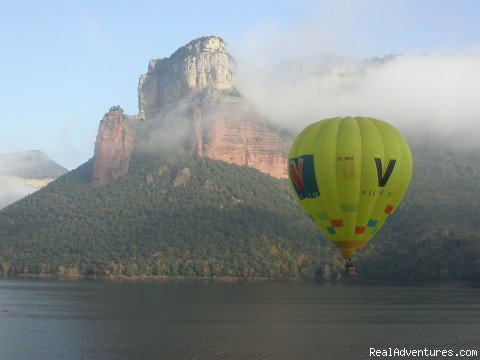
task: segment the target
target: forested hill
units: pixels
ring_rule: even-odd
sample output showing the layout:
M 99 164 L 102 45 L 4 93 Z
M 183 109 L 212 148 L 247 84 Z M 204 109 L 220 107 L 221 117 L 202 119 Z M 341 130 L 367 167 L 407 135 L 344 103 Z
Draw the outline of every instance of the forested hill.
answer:
M 133 156 L 129 173 L 108 185 L 95 187 L 90 186 L 91 161 L 85 164 L 32 195 L 0 211 L 0 261 L 5 269 L 15 266 L 15 271 L 48 274 L 66 274 L 204 276 L 298 278 L 336 278 L 342 271 L 342 261 L 336 249 L 320 237 L 320 233 L 295 202 L 286 180 L 275 179 L 254 169 L 178 153 L 159 157 Z M 442 150 L 438 145 L 413 143 L 414 174 L 410 191 L 398 210 L 376 237 L 353 258 L 361 272 L 357 281 L 418 283 L 427 282 L 463 282 L 480 283 L 480 161 L 475 153 Z
M 254 169 L 178 153 L 164 158 L 134 157 L 128 174 L 108 185 L 95 187 L 90 186 L 91 161 L 85 164 L 34 194 L 0 212 L 0 253 L 1 261 L 32 273 L 94 273 L 120 275 L 216 276 L 257 277 L 296 277 L 312 278 L 316 267 L 333 248 L 324 241 L 318 241 L 318 233 L 311 220 L 302 213 L 292 197 L 286 181 L 275 179 Z

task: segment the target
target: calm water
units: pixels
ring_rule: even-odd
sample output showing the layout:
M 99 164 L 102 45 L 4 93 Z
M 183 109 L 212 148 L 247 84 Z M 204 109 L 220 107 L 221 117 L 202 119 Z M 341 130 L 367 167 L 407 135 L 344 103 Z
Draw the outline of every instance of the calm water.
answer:
M 189 283 L 74 281 L 0 280 L 0 359 L 227 359 L 368 359 L 369 347 L 386 348 L 476 349 L 480 352 L 480 289 L 457 289 L 415 288 L 275 283 Z

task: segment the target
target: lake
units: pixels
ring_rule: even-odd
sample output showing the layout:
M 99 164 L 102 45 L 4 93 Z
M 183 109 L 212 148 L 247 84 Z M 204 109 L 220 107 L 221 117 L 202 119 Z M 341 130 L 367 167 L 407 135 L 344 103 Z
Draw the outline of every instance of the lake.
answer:
M 247 282 L 243 283 L 154 282 L 28 280 L 2 279 L 0 283 L 0 359 L 368 359 L 370 348 L 431 349 L 476 350 L 480 353 L 480 289 L 462 288 L 390 287 L 350 285 L 322 285 L 310 283 Z

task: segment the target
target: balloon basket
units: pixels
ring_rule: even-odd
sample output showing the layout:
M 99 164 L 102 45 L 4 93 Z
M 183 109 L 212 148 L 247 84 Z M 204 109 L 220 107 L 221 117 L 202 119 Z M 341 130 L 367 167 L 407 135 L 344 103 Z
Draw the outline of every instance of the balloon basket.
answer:
M 356 276 L 357 274 L 356 268 L 354 267 L 348 267 L 348 269 L 346 269 L 346 274 L 350 276 Z

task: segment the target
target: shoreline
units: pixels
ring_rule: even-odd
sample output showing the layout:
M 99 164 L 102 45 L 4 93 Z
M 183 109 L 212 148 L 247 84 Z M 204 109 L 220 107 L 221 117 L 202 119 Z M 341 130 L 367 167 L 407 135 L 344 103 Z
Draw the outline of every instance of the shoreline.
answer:
M 154 282 L 165 283 L 169 282 L 176 283 L 289 283 L 293 284 L 306 283 L 328 286 L 344 285 L 349 286 L 374 286 L 397 287 L 426 287 L 452 289 L 453 288 L 480 288 L 480 283 L 476 283 L 464 281 L 441 281 L 419 282 L 410 281 L 408 282 L 399 280 L 383 281 L 344 277 L 340 280 L 328 281 L 313 279 L 264 278 L 218 277 L 178 277 L 145 275 L 127 276 L 123 275 L 117 276 L 101 276 L 77 274 L 78 275 L 60 275 L 50 274 L 46 275 L 36 274 L 15 274 L 0 277 L 0 279 L 9 280 L 38 280 L 61 281 L 91 281 L 114 282 Z

